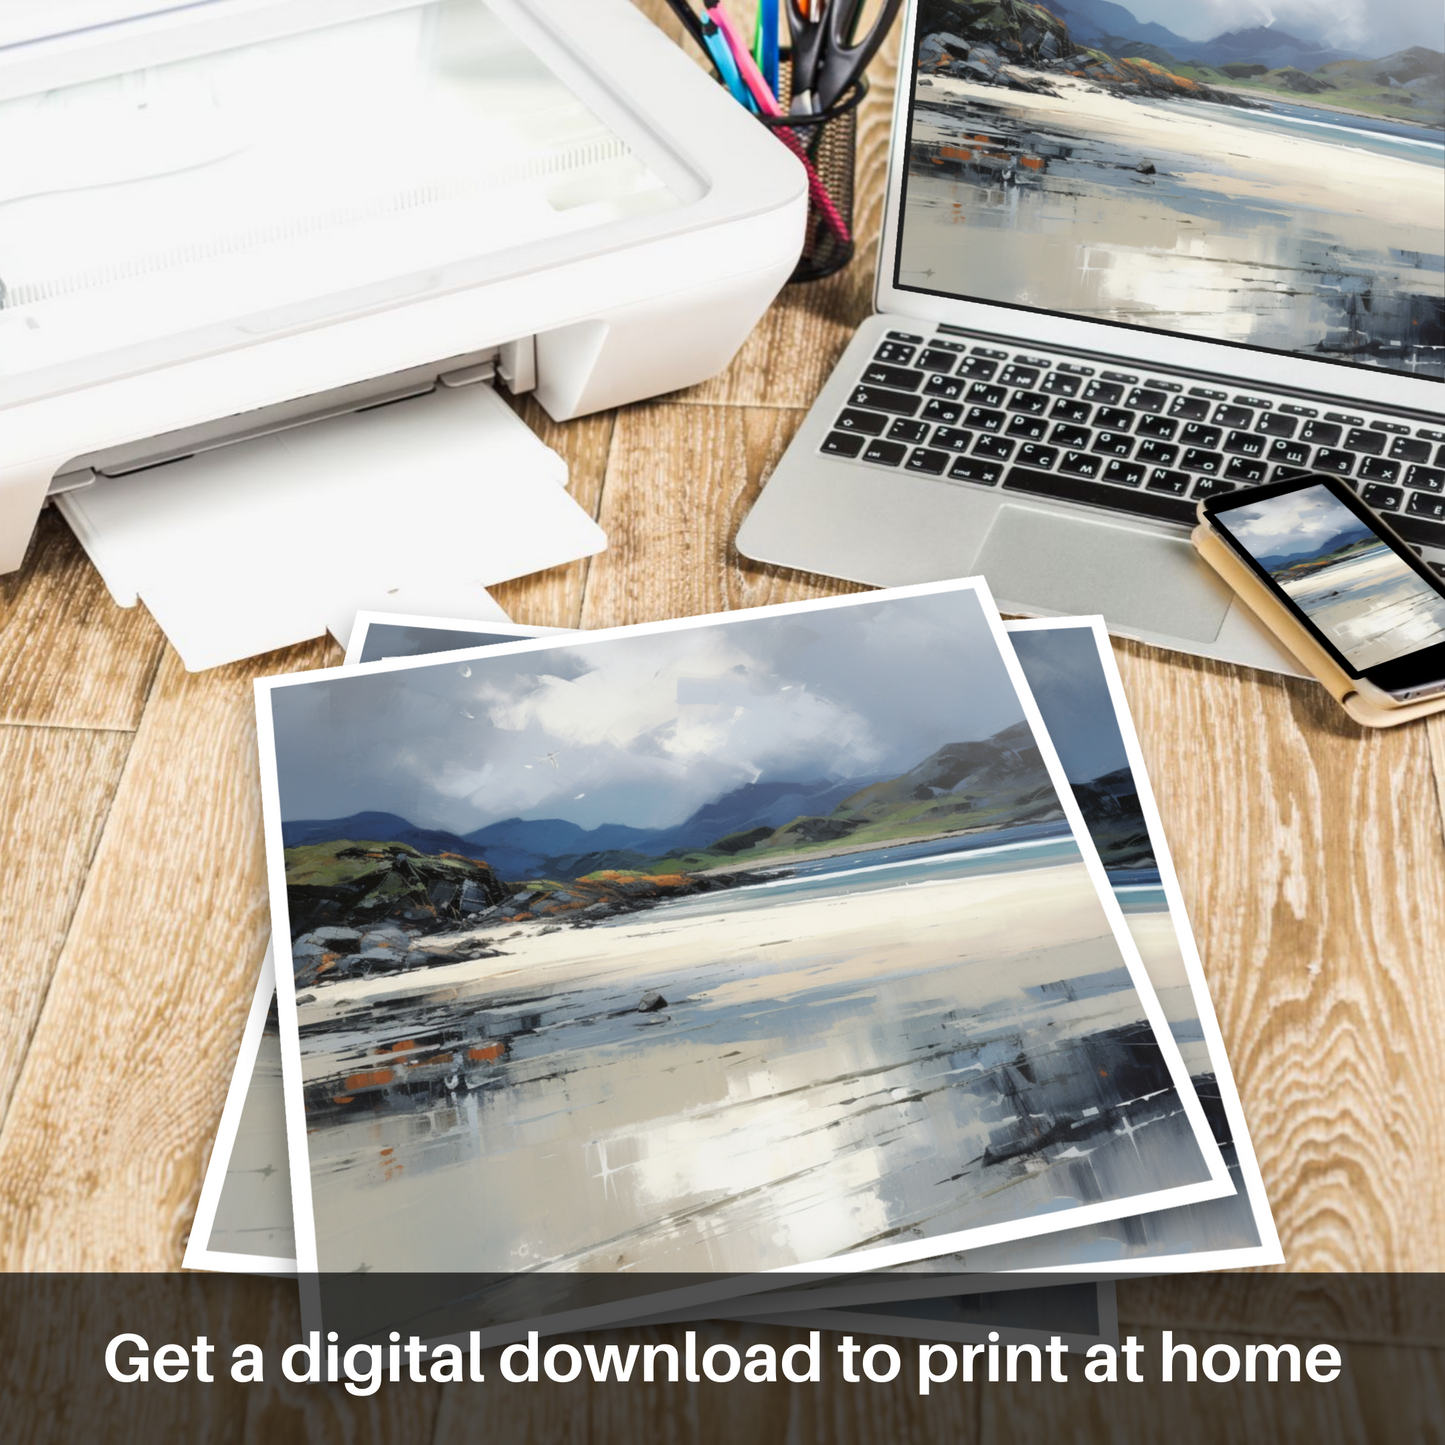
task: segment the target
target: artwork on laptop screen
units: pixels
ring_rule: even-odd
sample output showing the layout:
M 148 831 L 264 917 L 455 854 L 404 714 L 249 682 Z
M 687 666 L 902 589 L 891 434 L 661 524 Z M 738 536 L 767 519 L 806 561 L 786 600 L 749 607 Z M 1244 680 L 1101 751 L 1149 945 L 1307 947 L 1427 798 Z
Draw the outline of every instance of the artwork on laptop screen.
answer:
M 1257 27 L 1264 8 L 1242 0 L 1183 6 L 1168 0 L 1069 0 L 1068 5 L 919 0 L 915 80 L 895 276 L 896 286 L 1435 377 L 1445 376 L 1445 24 L 1439 5 L 1292 0 L 1267 29 Z
M 302 1269 L 758 1270 L 820 1262 L 880 1265 L 1230 1192 L 1233 1185 L 1025 683 L 977 584 L 952 583 L 494 649 L 258 683 L 274 917 L 290 920 L 291 966 L 278 968 L 288 1110 L 308 1167 L 292 1171 Z M 394 1229 L 396 1219 L 446 1219 L 444 1230 Z

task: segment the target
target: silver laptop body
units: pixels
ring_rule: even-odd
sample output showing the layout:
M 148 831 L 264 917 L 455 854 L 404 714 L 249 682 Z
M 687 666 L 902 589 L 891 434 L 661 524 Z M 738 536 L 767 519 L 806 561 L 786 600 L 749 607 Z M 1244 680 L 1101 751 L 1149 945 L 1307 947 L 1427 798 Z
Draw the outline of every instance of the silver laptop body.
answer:
M 1344 474 L 1426 559 L 1445 574 L 1445 337 L 1445 157 L 1441 131 L 1290 105 L 1251 109 L 1249 94 L 1211 85 L 1212 100 L 1143 94 L 1105 76 L 1096 53 L 1059 56 L 1060 40 L 1002 49 L 978 34 L 924 35 L 914 67 L 917 3 L 908 5 L 873 316 L 861 325 L 739 532 L 738 550 L 754 560 L 886 586 L 984 573 L 1003 611 L 1035 616 L 1102 613 L 1114 633 L 1190 653 L 1295 674 L 1301 670 L 1194 554 L 1188 538 L 1200 496 L 1304 471 Z M 1350 167 L 1357 214 L 1331 212 L 1331 165 Z

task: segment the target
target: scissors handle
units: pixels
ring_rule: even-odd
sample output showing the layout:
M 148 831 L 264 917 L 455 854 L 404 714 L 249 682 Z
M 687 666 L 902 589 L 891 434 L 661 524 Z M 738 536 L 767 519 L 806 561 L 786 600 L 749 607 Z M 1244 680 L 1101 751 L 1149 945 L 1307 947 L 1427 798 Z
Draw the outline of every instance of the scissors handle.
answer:
M 861 39 L 854 38 L 865 0 L 831 0 L 822 20 L 816 23 L 825 33 L 810 79 L 818 111 L 828 110 L 858 78 L 876 54 L 891 27 L 901 5 L 901 0 L 884 0 L 873 24 Z M 790 10 L 796 0 L 789 0 Z

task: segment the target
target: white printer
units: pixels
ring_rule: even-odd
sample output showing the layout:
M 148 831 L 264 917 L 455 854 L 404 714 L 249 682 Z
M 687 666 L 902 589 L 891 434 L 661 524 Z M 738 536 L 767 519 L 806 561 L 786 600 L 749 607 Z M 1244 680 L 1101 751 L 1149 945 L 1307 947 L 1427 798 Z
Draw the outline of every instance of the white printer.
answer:
M 264 440 L 294 448 L 296 427 L 320 424 L 341 448 L 380 404 L 417 397 L 492 385 L 531 392 L 558 421 L 692 384 L 723 369 L 788 276 L 802 246 L 807 179 L 788 151 L 624 0 L 50 0 L 8 5 L 0 21 L 0 573 L 17 568 L 46 496 L 139 498 L 168 462 L 201 469 L 137 505 L 137 527 L 152 525 L 167 494 L 203 508 L 220 454 Z M 421 462 L 404 489 L 416 501 L 448 461 Z M 120 583 L 93 551 L 119 601 L 147 591 L 144 578 Z M 285 492 L 265 491 L 277 531 L 287 529 Z M 233 498 L 216 523 L 237 517 L 235 465 L 224 476 Z M 409 612 L 435 609 L 412 592 L 395 603 Z M 406 507 L 369 521 L 390 531 Z

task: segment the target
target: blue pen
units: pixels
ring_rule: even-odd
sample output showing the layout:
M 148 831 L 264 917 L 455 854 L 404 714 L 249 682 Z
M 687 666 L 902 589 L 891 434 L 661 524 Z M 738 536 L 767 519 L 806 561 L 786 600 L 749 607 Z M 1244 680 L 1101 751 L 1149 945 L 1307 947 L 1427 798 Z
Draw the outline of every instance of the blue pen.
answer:
M 703 42 L 723 82 L 738 101 L 755 111 L 756 107 L 750 92 L 743 81 L 728 43 L 715 22 L 710 18 L 704 18 L 701 23 Z
M 768 86 L 774 95 L 779 93 L 779 0 L 759 0 L 758 17 L 761 39 L 760 53 L 757 58 L 759 67 Z

